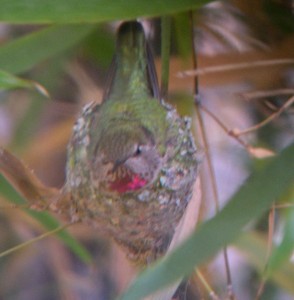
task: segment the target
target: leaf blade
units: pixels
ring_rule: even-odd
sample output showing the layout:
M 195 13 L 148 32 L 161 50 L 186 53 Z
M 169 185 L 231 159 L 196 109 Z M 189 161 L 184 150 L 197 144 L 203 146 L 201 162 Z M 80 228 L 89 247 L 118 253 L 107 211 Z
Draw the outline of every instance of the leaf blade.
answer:
M 88 35 L 94 29 L 94 25 L 54 25 L 26 35 L 3 45 L 0 48 L 0 63 L 1 69 L 14 74 L 18 74 L 27 71 L 37 64 L 70 48 Z
M 106 0 L 45 0 L 41 1 L 35 0 L 18 0 L 10 1 L 0 0 L 0 20 L 5 22 L 16 23 L 47 23 L 54 22 L 71 23 L 98 22 L 122 19 L 134 19 L 140 16 L 150 17 L 190 10 L 195 9 L 206 3 L 211 2 L 211 0 L 184 0 L 180 1 L 176 0 L 162 0 L 148 1 L 132 0 L 124 1 L 114 0 L 110 1 Z
M 238 238 L 234 244 L 243 252 L 249 263 L 251 265 L 260 273 L 264 272 L 264 268 L 266 263 L 265 259 L 266 259 L 265 253 L 267 252 L 267 239 L 266 235 L 253 231 L 253 232 L 243 234 Z M 290 293 L 294 294 L 294 288 L 293 284 L 294 278 L 294 268 L 293 264 L 285 264 L 280 266 L 281 267 L 275 271 L 270 278 L 268 279 L 276 283 L 281 287 L 286 290 Z

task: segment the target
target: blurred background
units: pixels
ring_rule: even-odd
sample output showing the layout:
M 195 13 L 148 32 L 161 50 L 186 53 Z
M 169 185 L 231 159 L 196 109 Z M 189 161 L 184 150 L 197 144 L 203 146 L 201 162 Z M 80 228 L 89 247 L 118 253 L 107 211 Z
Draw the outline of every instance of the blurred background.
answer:
M 115 30 L 120 22 L 113 22 L 76 28 L 70 27 L 61 29 L 45 26 L 0 24 L 0 68 L 19 75 L 23 78 L 37 82 L 49 92 L 50 99 L 36 90 L 34 84 L 29 88 L 0 90 L 0 145 L 8 149 L 25 162 L 45 184 L 61 189 L 65 181 L 66 147 L 70 137 L 73 124 L 82 106 L 91 101 L 101 101 L 109 67 L 115 48 Z M 243 130 L 260 122 L 279 110 L 294 94 L 294 2 L 290 0 L 232 0 L 228 1 L 216 1 L 199 9 L 194 14 L 193 38 L 197 54 L 198 68 L 203 69 L 216 66 L 246 64 L 237 69 L 204 72 L 198 78 L 201 104 L 210 111 L 229 129 Z M 75 225 L 67 230 L 93 258 L 91 262 L 71 250 L 55 235 L 32 244 L 0 259 L 0 299 L 113 299 L 125 288 L 135 272 L 120 250 L 97 231 L 82 225 Z M 213 164 L 221 206 L 245 181 L 254 165 L 263 164 L 258 160 L 256 152 L 251 153 L 234 138 L 230 137 L 213 118 L 202 112 Z M 200 141 L 194 102 L 194 75 L 182 72 L 193 69 L 192 60 L 191 25 L 189 14 L 183 13 L 172 16 L 172 55 L 170 61 L 170 73 L 168 101 L 177 107 L 180 114 L 192 117 L 194 130 L 201 158 L 206 150 Z M 8 201 L 21 204 L 22 199 L 1 176 L 0 186 L 0 252 L 38 236 L 56 222 L 52 216 L 36 213 L 32 214 L 17 208 L 7 208 Z M 259 284 L 258 272 L 262 269 L 261 259 L 266 253 L 261 251 L 259 258 L 252 254 L 253 247 L 265 250 L 268 228 L 266 214 L 263 220 L 251 226 L 256 228 L 255 236 L 228 249 L 234 287 L 239 300 L 253 299 Z M 294 105 L 290 106 L 266 126 L 240 137 L 247 145 L 277 152 L 294 140 Z M 266 286 L 262 299 L 293 299 L 294 292 L 292 272 L 287 279 L 281 277 L 270 282 Z M 222 300 L 225 296 L 225 272 L 222 254 L 202 270 Z M 204 197 L 201 212 L 202 221 L 214 215 L 215 211 L 209 175 L 205 160 L 201 168 Z M 160 78 L 160 19 L 141 19 L 153 49 Z M 276 213 L 275 241 L 281 239 L 281 233 L 290 213 L 284 208 Z M 194 291 L 198 298 L 187 295 L 187 299 L 210 299 L 199 283 Z M 271 61 L 264 65 L 251 65 L 261 61 Z M 31 67 L 31 60 L 37 62 Z

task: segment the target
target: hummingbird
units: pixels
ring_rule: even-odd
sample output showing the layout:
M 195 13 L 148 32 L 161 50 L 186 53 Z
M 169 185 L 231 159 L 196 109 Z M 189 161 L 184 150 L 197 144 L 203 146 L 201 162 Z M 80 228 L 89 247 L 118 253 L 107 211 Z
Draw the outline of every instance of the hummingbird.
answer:
M 70 201 L 69 213 L 72 219 L 88 223 L 112 238 L 124 248 L 129 258 L 141 264 L 145 264 L 155 259 L 166 251 L 179 221 L 192 195 L 192 189 L 197 173 L 198 163 L 196 149 L 190 128 L 190 118 L 180 118 L 175 109 L 163 101 L 160 96 L 154 63 L 142 25 L 135 21 L 122 23 L 117 32 L 116 50 L 102 104 L 92 103 L 85 106 L 73 129 L 73 133 L 68 146 L 67 179 L 63 192 L 69 195 Z

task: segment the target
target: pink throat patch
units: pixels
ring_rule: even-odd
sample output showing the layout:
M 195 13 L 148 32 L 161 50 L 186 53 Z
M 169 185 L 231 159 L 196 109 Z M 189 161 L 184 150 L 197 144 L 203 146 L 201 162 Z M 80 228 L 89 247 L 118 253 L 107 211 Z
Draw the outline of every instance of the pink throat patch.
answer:
M 129 175 L 122 178 L 117 179 L 117 180 L 110 183 L 110 189 L 115 191 L 119 193 L 123 193 L 137 190 L 143 187 L 147 184 L 147 180 L 146 180 L 142 178 L 137 174 L 133 174 L 132 176 Z

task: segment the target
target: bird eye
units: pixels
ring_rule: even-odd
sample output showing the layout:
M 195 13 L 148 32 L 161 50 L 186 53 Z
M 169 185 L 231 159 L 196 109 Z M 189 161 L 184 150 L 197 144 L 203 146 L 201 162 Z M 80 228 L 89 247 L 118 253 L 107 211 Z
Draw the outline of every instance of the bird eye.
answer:
M 140 145 L 138 145 L 135 152 L 135 156 L 139 156 L 142 152 L 142 146 Z

